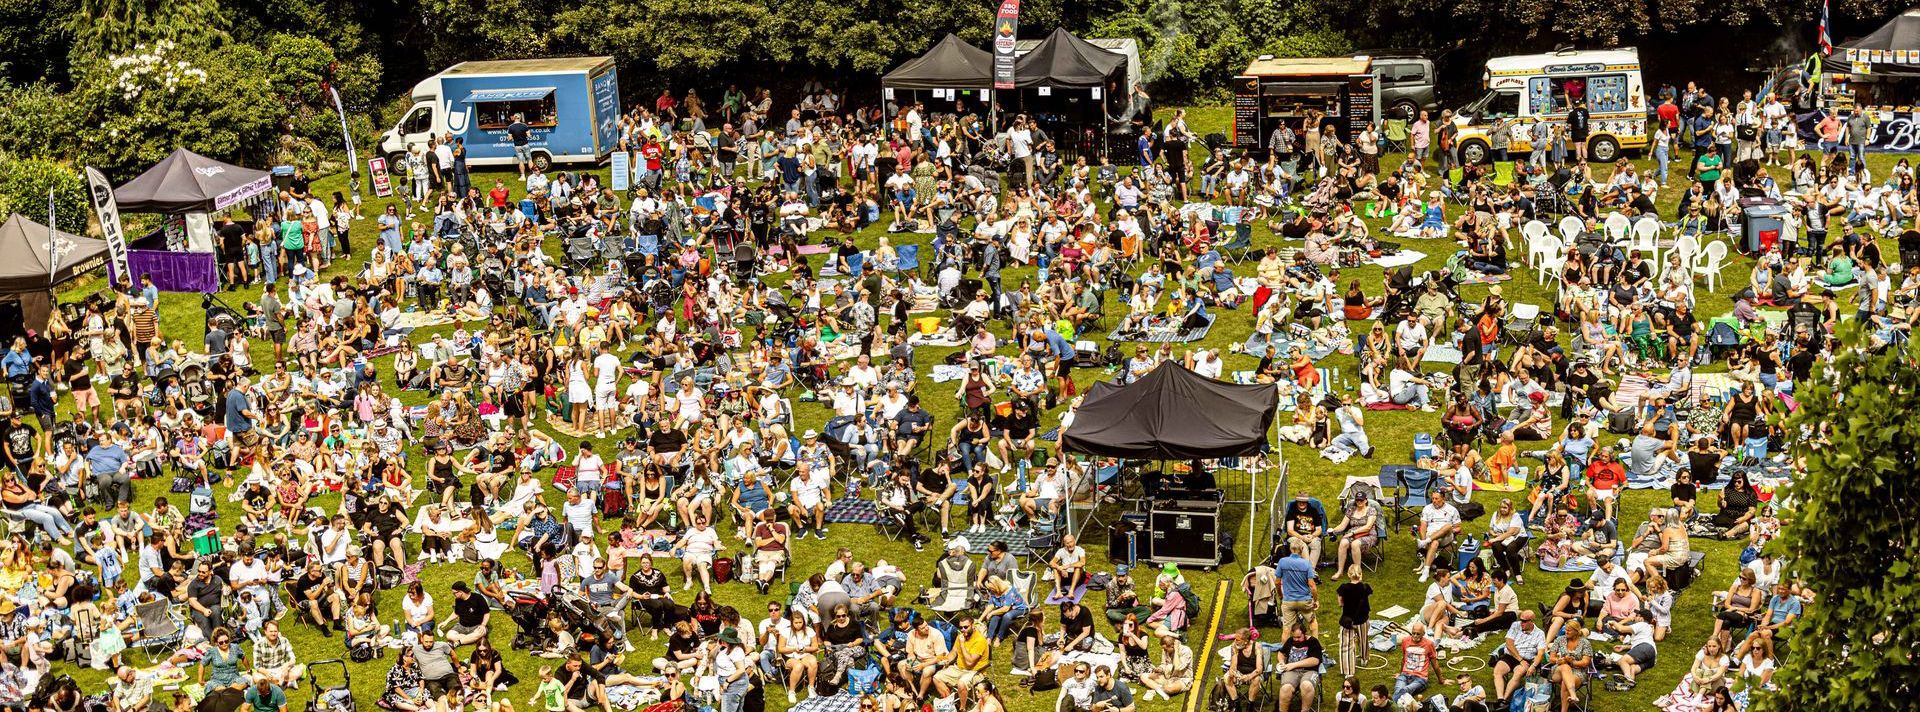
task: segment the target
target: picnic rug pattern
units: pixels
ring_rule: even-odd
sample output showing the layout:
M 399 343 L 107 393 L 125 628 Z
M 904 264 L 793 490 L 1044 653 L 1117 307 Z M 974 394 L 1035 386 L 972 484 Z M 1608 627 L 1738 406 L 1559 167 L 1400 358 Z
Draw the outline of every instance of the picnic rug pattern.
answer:
M 1216 318 L 1215 314 L 1206 314 L 1206 325 L 1190 328 L 1181 328 L 1177 326 L 1150 326 L 1143 329 L 1129 329 L 1117 328 L 1108 333 L 1108 341 L 1115 342 L 1173 343 L 1185 343 L 1204 339 L 1211 328 Z
M 852 497 L 847 497 L 836 500 L 830 504 L 826 512 L 825 518 L 829 523 L 864 524 L 877 524 L 882 518 L 875 501 Z
M 958 531 L 947 537 L 947 541 L 959 538 L 965 540 L 968 545 L 968 553 L 981 556 L 986 553 L 990 544 L 996 541 L 1005 543 L 1009 554 L 1015 556 L 1023 556 L 1027 553 L 1029 543 L 1035 534 L 1033 528 L 1021 528 L 1009 529 L 1002 527 L 992 526 L 982 531 L 976 532 Z

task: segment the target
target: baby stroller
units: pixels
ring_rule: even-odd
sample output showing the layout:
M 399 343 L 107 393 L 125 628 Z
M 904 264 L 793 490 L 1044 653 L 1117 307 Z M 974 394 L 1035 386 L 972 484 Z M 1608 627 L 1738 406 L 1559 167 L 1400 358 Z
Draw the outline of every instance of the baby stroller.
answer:
M 338 659 L 328 659 L 310 663 L 307 668 L 307 675 L 313 687 L 314 694 L 308 701 L 307 712 L 355 712 L 357 708 L 351 690 L 349 669 L 345 661 Z M 331 674 L 323 672 L 331 668 L 337 668 L 338 674 L 337 684 L 329 684 Z
M 516 598 L 515 603 L 509 610 L 509 615 L 518 629 L 510 642 L 510 647 L 517 650 L 538 650 L 548 647 L 550 634 L 545 623 L 548 607 L 545 601 L 537 598 Z

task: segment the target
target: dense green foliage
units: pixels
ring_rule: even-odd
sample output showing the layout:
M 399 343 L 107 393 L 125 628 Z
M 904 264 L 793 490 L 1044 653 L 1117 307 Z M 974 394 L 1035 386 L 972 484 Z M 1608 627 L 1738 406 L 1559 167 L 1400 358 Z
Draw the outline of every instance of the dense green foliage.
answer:
M 825 73 L 859 93 L 878 74 L 931 45 L 946 31 L 984 45 L 996 3 L 927 0 L 111 0 L 0 0 L 0 99 L 0 151 L 128 166 L 149 158 L 159 145 L 181 145 L 235 160 L 312 162 L 342 149 L 340 130 L 322 81 L 339 89 L 357 139 L 366 140 L 393 118 L 391 99 L 422 77 L 462 60 L 595 53 L 618 57 L 629 99 L 691 88 L 716 93 L 728 83 L 782 90 Z M 1816 6 L 1770 0 L 1632 0 L 1626 3 L 1465 0 L 1455 3 L 1268 0 L 1027 0 L 1022 7 L 1024 34 L 1036 37 L 1060 25 L 1089 36 L 1137 38 L 1152 91 L 1166 101 L 1218 98 L 1226 80 L 1256 55 L 1317 56 L 1371 47 L 1409 48 L 1436 57 L 1455 94 L 1472 91 L 1485 56 L 1557 45 L 1637 44 L 1645 48 L 1687 46 L 1698 57 L 1722 52 L 1755 65 L 1808 50 Z M 165 41 L 171 61 L 185 61 L 208 75 L 195 89 L 126 98 L 112 58 L 145 55 Z M 1837 39 L 1864 32 L 1905 5 L 1884 0 L 1841 0 L 1834 5 Z M 251 116 L 260 106 L 284 109 L 265 126 Z M 1746 82 L 1745 66 L 1729 66 L 1718 79 Z M 85 127 L 107 135 L 82 138 L 54 127 Z
M 1809 379 L 1798 395 L 1802 408 L 1789 419 L 1790 428 L 1814 434 L 1796 454 L 1804 459 L 1805 470 L 1788 494 L 1795 504 L 1791 520 L 1778 543 L 1795 563 L 1797 577 L 1808 582 L 1819 597 L 1788 637 L 1787 664 L 1775 678 L 1782 690 L 1769 700 L 1770 709 L 1890 709 L 1911 703 L 1920 662 L 1913 652 L 1920 649 L 1920 570 L 1915 570 L 1916 542 L 1920 542 L 1920 485 L 1912 476 L 1920 467 L 1920 423 L 1909 415 L 1920 408 L 1920 346 L 1909 344 L 1880 353 L 1841 349 L 1827 370 L 1833 380 Z M 1862 337 L 1849 328 L 1841 336 L 1857 344 Z
M 18 212 L 38 222 L 46 223 L 49 191 L 53 194 L 55 219 L 58 228 L 74 233 L 85 233 L 91 212 L 82 177 L 76 169 L 47 160 L 35 158 L 15 159 L 0 157 L 0 218 Z

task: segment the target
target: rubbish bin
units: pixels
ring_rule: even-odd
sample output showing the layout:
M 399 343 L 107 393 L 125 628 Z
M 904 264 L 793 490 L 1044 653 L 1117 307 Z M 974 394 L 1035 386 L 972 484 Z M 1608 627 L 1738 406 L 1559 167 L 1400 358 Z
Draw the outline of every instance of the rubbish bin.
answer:
M 1760 200 L 1742 201 L 1742 250 L 1750 255 L 1778 249 L 1789 211 L 1786 206 L 1775 200 Z

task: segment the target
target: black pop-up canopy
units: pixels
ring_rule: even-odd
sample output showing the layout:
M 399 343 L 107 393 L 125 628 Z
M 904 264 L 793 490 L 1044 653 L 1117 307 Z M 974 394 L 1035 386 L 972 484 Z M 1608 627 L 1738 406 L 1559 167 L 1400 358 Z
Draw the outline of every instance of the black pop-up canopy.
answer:
M 85 272 L 101 267 L 108 248 L 105 241 L 52 229 L 20 214 L 13 214 L 0 227 L 0 295 L 16 294 L 26 292 L 44 292 Z M 57 251 L 57 268 L 52 253 Z
M 221 210 L 267 192 L 273 188 L 269 172 L 231 165 L 181 148 L 145 172 L 115 189 L 114 196 L 119 210 L 129 212 L 178 213 L 200 211 L 209 212 Z
M 1875 31 L 1863 37 L 1842 43 L 1835 51 L 1835 60 L 1869 65 L 1870 74 L 1920 75 L 1920 8 L 1911 8 L 1894 17 Z M 1846 71 L 1848 67 L 1834 67 L 1835 71 Z
M 1126 66 L 1127 56 L 1098 47 L 1074 35 L 1063 28 L 1059 28 L 1016 62 L 1015 73 L 1017 84 L 1020 88 L 1047 87 L 1096 88 L 1105 86 L 1108 80 Z
M 970 45 L 950 33 L 922 55 L 907 61 L 885 75 L 882 80 L 883 87 L 906 89 L 981 89 L 992 87 L 992 55 L 986 51 Z
M 1097 456 L 1161 460 L 1211 459 L 1252 456 L 1265 452 L 1278 404 L 1278 391 L 1269 384 L 1239 385 L 1208 379 L 1176 363 L 1166 362 L 1130 385 L 1118 386 L 1108 382 L 1096 383 L 1076 410 L 1071 425 L 1059 436 L 1062 449 Z

